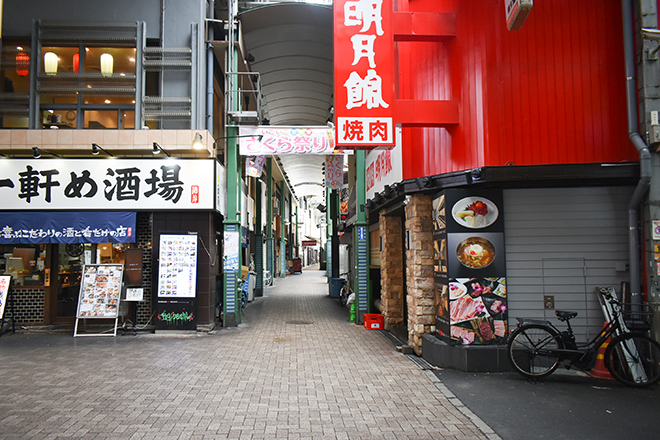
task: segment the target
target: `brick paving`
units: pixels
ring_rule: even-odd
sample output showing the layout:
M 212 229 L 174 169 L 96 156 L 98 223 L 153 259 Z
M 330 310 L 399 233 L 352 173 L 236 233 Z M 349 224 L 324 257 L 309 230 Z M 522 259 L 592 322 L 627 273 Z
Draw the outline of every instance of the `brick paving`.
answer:
M 309 270 L 280 280 L 245 309 L 244 323 L 236 328 L 225 328 L 206 333 L 141 333 L 122 336 L 73 338 L 71 334 L 45 334 L 26 331 L 0 336 L 0 439 L 54 439 L 59 438 L 116 439 L 464 439 L 499 438 L 436 379 L 395 349 L 392 343 L 378 331 L 370 331 L 348 322 L 348 310 L 329 297 L 324 271 Z

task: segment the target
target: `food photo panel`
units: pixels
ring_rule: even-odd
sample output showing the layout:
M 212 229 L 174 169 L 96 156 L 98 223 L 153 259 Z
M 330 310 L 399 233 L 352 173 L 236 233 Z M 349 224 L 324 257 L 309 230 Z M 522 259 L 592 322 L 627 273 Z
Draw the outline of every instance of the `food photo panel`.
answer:
M 468 278 L 480 276 L 499 277 L 506 276 L 504 238 L 503 233 L 478 233 L 456 233 L 448 234 L 447 243 L 448 275 L 455 278 Z
M 480 190 L 478 191 L 457 189 L 455 190 L 447 190 L 445 196 L 446 227 L 448 232 L 464 232 L 470 230 L 477 232 L 503 232 L 503 220 L 501 208 L 503 201 L 502 192 L 499 190 Z

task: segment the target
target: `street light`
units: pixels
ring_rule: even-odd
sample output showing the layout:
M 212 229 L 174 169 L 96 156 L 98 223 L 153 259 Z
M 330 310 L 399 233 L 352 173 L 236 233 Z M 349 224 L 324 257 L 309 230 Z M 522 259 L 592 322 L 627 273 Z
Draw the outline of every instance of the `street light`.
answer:
M 164 149 L 156 142 L 153 142 L 153 146 L 152 153 L 153 154 L 155 155 L 160 153 L 161 152 L 165 153 L 168 157 L 171 157 L 170 153 L 169 153 Z
M 49 151 L 35 146 L 35 147 L 32 148 L 33 152 L 33 158 L 37 159 L 41 157 L 41 152 L 43 152 L 59 158 L 61 156 L 55 153 Z

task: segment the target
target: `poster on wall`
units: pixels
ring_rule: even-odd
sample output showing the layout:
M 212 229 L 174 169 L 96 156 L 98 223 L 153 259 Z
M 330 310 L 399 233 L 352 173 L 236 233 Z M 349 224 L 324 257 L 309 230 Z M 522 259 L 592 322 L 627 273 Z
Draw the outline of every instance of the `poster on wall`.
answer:
M 434 201 L 433 221 L 436 232 L 434 243 L 436 255 L 436 281 L 437 299 L 438 308 L 436 326 L 440 336 L 456 344 L 505 344 L 508 333 L 507 297 L 503 214 L 501 209 L 503 201 L 501 190 L 447 190 Z
M 194 298 L 196 294 L 197 242 L 197 234 L 175 234 L 171 235 L 165 234 L 160 235 L 159 250 L 158 296 L 158 298 Z
M 101 264 L 85 265 L 83 269 L 77 309 L 77 318 L 91 319 L 98 318 L 117 318 L 122 285 L 123 265 Z
M 240 239 L 239 232 L 235 231 L 224 231 L 224 271 L 239 271 Z

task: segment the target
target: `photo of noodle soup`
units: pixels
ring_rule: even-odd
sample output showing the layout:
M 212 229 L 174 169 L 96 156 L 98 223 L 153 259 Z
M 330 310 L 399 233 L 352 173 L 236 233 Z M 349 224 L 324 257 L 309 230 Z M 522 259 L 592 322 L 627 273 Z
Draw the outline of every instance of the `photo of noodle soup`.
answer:
M 459 243 L 456 250 L 456 254 L 458 259 L 461 264 L 469 268 L 476 269 L 484 268 L 490 265 L 493 261 L 495 257 L 495 249 L 492 243 L 488 240 L 482 237 L 469 237 Z

